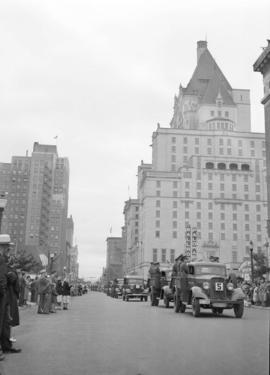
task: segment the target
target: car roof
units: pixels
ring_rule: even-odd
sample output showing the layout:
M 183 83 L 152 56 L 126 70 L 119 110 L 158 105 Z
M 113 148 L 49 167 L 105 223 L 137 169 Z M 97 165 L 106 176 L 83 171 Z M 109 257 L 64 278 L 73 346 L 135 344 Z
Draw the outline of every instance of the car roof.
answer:
M 125 277 L 125 278 L 132 279 L 143 279 L 141 280 L 145 279 L 141 276 L 132 275 L 128 275 L 126 276 Z

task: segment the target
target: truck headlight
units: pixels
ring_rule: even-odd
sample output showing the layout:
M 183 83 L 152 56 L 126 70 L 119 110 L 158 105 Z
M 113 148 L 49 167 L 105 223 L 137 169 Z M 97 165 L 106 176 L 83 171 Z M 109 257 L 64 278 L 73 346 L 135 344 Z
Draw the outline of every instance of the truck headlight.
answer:
M 203 285 L 203 289 L 207 290 L 211 287 L 210 286 L 208 282 L 204 282 Z
M 227 285 L 227 289 L 230 291 L 231 291 L 235 288 L 234 287 L 232 283 L 228 283 Z

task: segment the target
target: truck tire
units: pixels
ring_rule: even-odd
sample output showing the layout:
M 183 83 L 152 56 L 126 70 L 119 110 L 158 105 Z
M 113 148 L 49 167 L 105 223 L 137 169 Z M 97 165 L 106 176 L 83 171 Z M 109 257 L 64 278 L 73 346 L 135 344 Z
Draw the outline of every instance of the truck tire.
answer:
M 183 303 L 181 303 L 180 310 L 181 313 L 185 313 L 186 307 L 187 306 Z
M 199 317 L 200 315 L 200 308 L 199 299 L 197 298 L 193 298 L 192 303 L 192 308 L 193 316 L 195 317 Z
M 239 304 L 233 306 L 234 311 L 236 319 L 237 318 L 242 318 L 244 311 L 244 304 L 242 300 L 240 303 L 239 301 Z
M 146 303 L 148 300 L 148 296 L 145 296 L 144 299 Z

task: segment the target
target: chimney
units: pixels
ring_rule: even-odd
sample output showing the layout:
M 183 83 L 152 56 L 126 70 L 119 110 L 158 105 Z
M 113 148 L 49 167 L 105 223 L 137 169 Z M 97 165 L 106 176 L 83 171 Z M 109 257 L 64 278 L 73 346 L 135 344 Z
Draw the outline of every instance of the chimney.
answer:
M 200 58 L 200 57 L 207 48 L 207 41 L 198 41 L 197 44 L 197 64 L 198 62 Z

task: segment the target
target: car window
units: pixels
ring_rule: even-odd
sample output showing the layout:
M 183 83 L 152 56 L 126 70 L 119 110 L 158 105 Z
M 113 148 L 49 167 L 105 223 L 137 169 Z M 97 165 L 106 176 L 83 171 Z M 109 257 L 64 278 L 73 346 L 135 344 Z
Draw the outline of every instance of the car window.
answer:
M 222 276 L 226 276 L 226 268 L 224 267 L 218 266 L 214 266 L 208 265 L 210 266 L 196 266 L 196 275 L 213 274 Z

